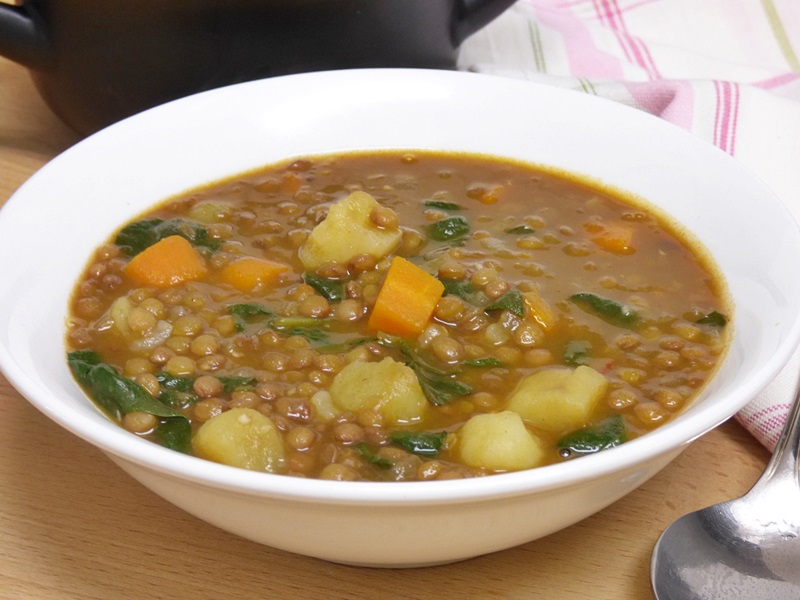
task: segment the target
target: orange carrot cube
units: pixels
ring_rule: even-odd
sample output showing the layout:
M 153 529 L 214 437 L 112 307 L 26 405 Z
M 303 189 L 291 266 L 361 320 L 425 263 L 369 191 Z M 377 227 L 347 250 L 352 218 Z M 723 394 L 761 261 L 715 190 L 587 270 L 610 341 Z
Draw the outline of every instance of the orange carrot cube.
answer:
M 368 322 L 368 327 L 373 330 L 408 338 L 420 334 L 431 319 L 434 310 L 444 291 L 444 285 L 435 277 L 402 257 L 395 257 L 392 261 L 385 280 L 377 298 Z
M 222 281 L 229 284 L 238 290 L 244 292 L 252 292 L 259 288 L 270 288 L 278 281 L 280 275 L 290 270 L 288 265 L 254 257 L 245 257 L 233 261 L 224 267 L 221 272 Z
M 205 260 L 188 240 L 178 235 L 174 235 L 162 239 L 133 257 L 124 270 L 125 275 L 138 285 L 148 287 L 164 288 L 204 277 L 207 272 Z

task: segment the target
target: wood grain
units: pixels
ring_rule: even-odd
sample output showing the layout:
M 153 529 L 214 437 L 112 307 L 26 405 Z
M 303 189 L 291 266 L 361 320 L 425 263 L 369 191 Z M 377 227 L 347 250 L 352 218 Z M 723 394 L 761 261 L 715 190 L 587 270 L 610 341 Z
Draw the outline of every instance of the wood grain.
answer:
M 130 478 L 93 447 L 55 425 L 24 400 L 4 378 L 0 377 L 0 600 L 83 600 L 150 599 L 191 600 L 229 598 L 240 600 L 272 598 L 314 600 L 403 598 L 407 599 L 476 598 L 585 600 L 590 599 L 638 600 L 650 597 L 649 564 L 651 549 L 662 529 L 681 514 L 745 493 L 760 474 L 770 455 L 737 424 L 731 421 L 697 441 L 662 472 L 621 501 L 569 529 L 517 548 L 447 566 L 397 571 L 348 567 L 290 554 L 250 542 L 217 529 L 177 509 Z M 78 137 L 61 124 L 42 102 L 23 68 L 0 58 L 0 204 L 48 160 L 78 141 Z

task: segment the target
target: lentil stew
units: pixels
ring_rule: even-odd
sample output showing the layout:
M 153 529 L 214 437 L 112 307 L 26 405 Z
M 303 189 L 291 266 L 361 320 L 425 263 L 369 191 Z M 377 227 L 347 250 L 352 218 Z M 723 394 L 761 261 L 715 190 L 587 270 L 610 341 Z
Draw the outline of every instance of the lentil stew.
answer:
M 552 464 L 615 446 L 660 426 L 690 403 L 714 375 L 729 345 L 731 307 L 724 282 L 703 250 L 658 210 L 567 174 L 490 157 L 417 151 L 385 151 L 295 159 L 193 190 L 168 200 L 120 230 L 96 252 L 74 290 L 67 335 L 68 361 L 75 377 L 102 410 L 129 431 L 176 450 L 237 467 L 296 476 L 340 480 L 411 481 L 480 476 Z

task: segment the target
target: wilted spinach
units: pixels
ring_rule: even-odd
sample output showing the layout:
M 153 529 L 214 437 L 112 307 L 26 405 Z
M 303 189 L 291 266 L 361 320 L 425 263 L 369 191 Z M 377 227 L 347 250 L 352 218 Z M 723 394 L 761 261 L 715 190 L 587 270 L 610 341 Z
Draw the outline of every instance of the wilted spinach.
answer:
M 616 415 L 601 422 L 595 426 L 586 428 L 570 433 L 558 440 L 557 446 L 568 454 L 573 454 L 583 455 L 597 452 L 620 445 L 626 440 L 627 432 L 622 415 Z
M 84 350 L 71 352 L 67 356 L 68 364 L 76 379 L 100 408 L 115 419 L 120 419 L 126 414 L 133 412 L 146 412 L 161 419 L 154 432 L 166 447 L 183 452 L 188 452 L 192 427 L 187 417 L 177 409 L 155 399 L 141 386 L 133 380 L 123 377 L 112 366 L 102 362 L 97 352 Z
M 455 216 L 442 219 L 427 226 L 426 230 L 429 238 L 438 241 L 451 241 L 456 240 L 465 236 L 469 233 L 470 229 L 469 221 L 465 217 L 459 216 Z
M 592 349 L 592 345 L 589 341 L 583 340 L 571 340 L 566 343 L 564 353 L 564 359 L 567 364 L 575 366 L 587 364 L 587 359 Z
M 632 308 L 624 305 L 611 299 L 599 296 L 592 293 L 584 292 L 571 295 L 569 299 L 578 306 L 611 324 L 621 327 L 632 329 L 640 322 L 640 315 Z
M 134 256 L 162 239 L 175 235 L 183 237 L 197 247 L 203 247 L 215 252 L 220 246 L 220 242 L 212 238 L 205 227 L 199 224 L 181 219 L 148 219 L 129 224 L 120 231 L 115 240 L 115 244 L 121 248 L 122 252 L 128 256 Z
M 391 434 L 390 439 L 391 442 L 414 454 L 425 457 L 431 457 L 437 455 L 441 449 L 447 436 L 447 432 L 435 432 L 396 431 Z
M 698 324 L 710 325 L 717 327 L 722 327 L 726 326 L 728 321 L 727 317 L 723 314 L 717 311 L 712 311 L 694 322 Z
M 464 207 L 458 204 L 444 201 L 431 200 L 427 200 L 423 203 L 425 207 L 430 208 L 447 211 L 460 211 L 464 209 Z
M 313 273 L 305 273 L 303 276 L 305 283 L 311 286 L 330 302 L 335 303 L 339 302 L 345 298 L 345 283 L 341 280 L 321 277 Z
M 415 373 L 425 396 L 433 404 L 437 406 L 447 404 L 455 398 L 472 393 L 472 387 L 454 378 L 456 374 L 439 369 L 426 360 L 406 341 L 393 336 L 384 336 L 379 338 L 379 343 L 385 346 L 398 349 L 404 361 Z
M 506 310 L 523 319 L 525 315 L 525 304 L 521 291 L 514 289 L 516 290 L 511 290 L 496 300 L 484 307 L 484 311 Z

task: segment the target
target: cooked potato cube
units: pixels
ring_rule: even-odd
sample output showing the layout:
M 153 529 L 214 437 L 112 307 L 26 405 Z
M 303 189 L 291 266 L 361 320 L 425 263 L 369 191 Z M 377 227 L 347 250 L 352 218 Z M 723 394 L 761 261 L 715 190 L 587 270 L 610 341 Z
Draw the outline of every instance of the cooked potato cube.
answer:
M 535 427 L 550 431 L 563 431 L 572 430 L 585 426 L 593 410 L 606 391 L 608 383 L 604 376 L 590 367 L 582 365 L 573 370 L 566 368 L 550 368 L 536 372 L 523 379 L 512 393 L 506 409 L 516 412 L 527 422 Z
M 298 256 L 307 270 L 314 271 L 324 264 L 329 263 L 347 264 L 353 257 L 368 254 L 379 260 L 384 258 L 397 248 L 402 238 L 402 233 L 399 227 L 378 227 L 371 218 L 373 211 L 381 206 L 373 197 L 366 193 L 357 191 L 332 205 L 325 219 L 314 228 L 305 242 L 299 249 Z
M 504 471 L 513 471 L 531 468 L 539 465 L 545 456 L 542 441 L 527 429 L 522 419 L 516 412 L 504 411 L 499 413 L 477 415 L 470 418 L 461 428 L 458 433 L 458 450 L 463 461 L 469 466 Z
M 192 440 L 193 449 L 198 456 L 227 465 L 253 470 L 274 473 L 281 470 L 284 459 L 284 449 L 281 436 L 273 422 L 266 415 L 253 409 L 245 408 L 236 408 L 220 414 L 210 419 L 199 428 Z
M 429 406 L 414 371 L 404 364 L 387 357 L 380 362 L 353 362 L 342 369 L 336 376 L 331 384 L 330 391 L 334 406 L 343 411 L 360 412 L 366 410 L 377 410 L 390 424 L 399 424 L 421 420 Z
M 326 423 L 330 423 L 340 416 L 342 411 L 337 408 L 334 404 L 330 393 L 325 390 L 320 390 L 313 395 L 310 400 L 313 407 L 316 418 Z

